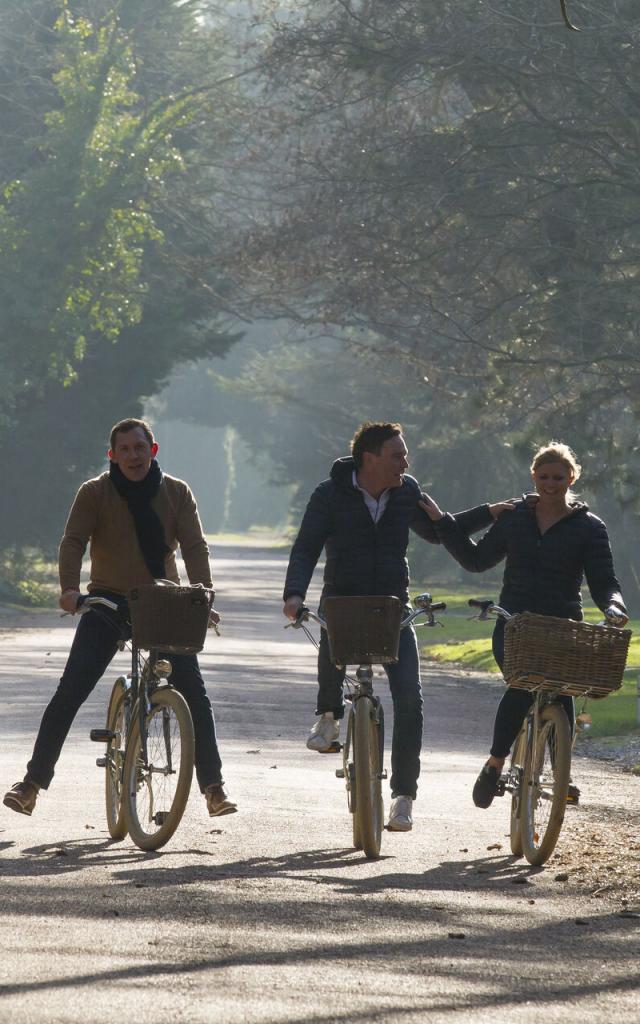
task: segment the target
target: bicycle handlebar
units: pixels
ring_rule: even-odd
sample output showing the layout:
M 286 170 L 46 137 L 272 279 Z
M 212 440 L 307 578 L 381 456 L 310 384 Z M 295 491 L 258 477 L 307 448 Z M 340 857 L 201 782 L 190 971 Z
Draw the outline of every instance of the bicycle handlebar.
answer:
M 492 614 L 503 619 L 508 620 L 518 613 L 510 613 L 490 600 L 469 599 L 468 604 L 470 607 L 479 608 L 481 613 L 476 617 L 481 621 L 489 619 Z M 605 617 L 603 621 L 597 624 L 602 626 L 607 625 L 617 628 L 623 628 L 627 621 L 626 617 L 616 614 L 612 610 L 608 609 L 603 612 Z M 623 619 L 622 626 L 620 624 Z
M 92 606 L 101 605 L 113 611 L 119 611 L 119 604 L 102 596 L 87 594 L 79 596 L 76 606 L 76 610 L 78 614 L 83 614 L 90 610 Z
M 436 621 L 433 616 L 434 612 L 447 609 L 446 602 L 432 603 L 430 595 L 424 594 L 415 598 L 419 606 L 403 619 L 400 624 L 401 631 L 409 625 L 420 615 L 426 615 L 428 621 L 419 625 L 436 626 Z M 312 620 L 319 624 L 323 629 L 327 630 L 327 623 L 322 617 L 312 612 L 307 606 L 303 605 L 297 611 L 295 620 L 293 620 L 283 628 L 302 628 L 304 622 Z
M 506 620 L 511 619 L 512 615 L 500 606 L 495 604 L 492 600 L 468 599 L 468 606 L 480 609 L 480 614 L 476 617 L 482 621 L 489 619 L 491 614 Z

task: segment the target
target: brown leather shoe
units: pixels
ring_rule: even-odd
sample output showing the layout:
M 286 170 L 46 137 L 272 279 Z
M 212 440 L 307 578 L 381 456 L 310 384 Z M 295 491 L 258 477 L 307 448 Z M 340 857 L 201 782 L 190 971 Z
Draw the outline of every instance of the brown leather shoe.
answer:
M 207 786 L 204 792 L 208 811 L 210 816 L 220 816 L 237 812 L 237 805 L 229 799 L 224 789 L 223 783 L 217 783 Z
M 35 806 L 40 787 L 26 776 L 24 780 L 13 785 L 11 789 L 4 795 L 3 802 L 4 805 L 17 812 L 30 816 Z

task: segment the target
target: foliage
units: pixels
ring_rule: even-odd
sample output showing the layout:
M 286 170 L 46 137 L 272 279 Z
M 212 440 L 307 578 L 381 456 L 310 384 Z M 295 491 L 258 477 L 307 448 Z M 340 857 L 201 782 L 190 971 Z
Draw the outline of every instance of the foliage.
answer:
M 193 276 L 192 261 L 202 248 L 201 234 L 187 214 L 199 203 L 204 181 L 194 123 L 204 135 L 223 122 L 225 105 L 216 95 L 215 83 L 221 75 L 217 38 L 199 31 L 198 4 L 143 0 L 89 0 L 85 2 L 31 0 L 3 9 L 1 125 L 14 143 L 0 158 L 0 341 L 4 375 L 0 392 L 0 447 L 5 485 L 0 503 L 0 544 L 40 544 L 50 550 L 61 533 L 66 508 L 82 478 L 99 465 L 110 425 L 121 416 L 141 414 L 144 399 L 165 383 L 175 364 L 226 350 L 235 336 L 221 324 L 217 264 L 211 260 Z
M 346 0 L 307 8 L 305 22 L 280 25 L 270 54 L 275 64 L 266 150 L 278 131 L 282 170 L 274 189 L 277 200 L 263 216 L 258 212 L 242 253 L 249 279 L 254 272 L 255 301 L 307 324 L 317 322 L 377 333 L 389 359 L 404 360 L 411 373 L 456 406 L 461 423 L 480 419 L 505 436 L 557 431 L 616 461 L 619 499 L 640 504 L 640 492 L 633 483 L 637 459 L 638 385 L 636 331 L 640 239 L 635 211 L 640 161 L 635 125 L 637 20 L 628 1 L 589 11 L 590 33 L 577 37 L 548 23 L 548 13 L 538 5 L 523 17 L 520 3 L 506 2 L 499 11 L 469 2 L 392 4 Z M 619 425 L 611 440 L 602 438 L 602 409 Z

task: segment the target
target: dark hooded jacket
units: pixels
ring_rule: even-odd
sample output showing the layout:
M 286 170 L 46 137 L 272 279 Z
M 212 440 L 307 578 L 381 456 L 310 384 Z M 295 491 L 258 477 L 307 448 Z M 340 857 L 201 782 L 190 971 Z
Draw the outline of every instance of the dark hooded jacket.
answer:
M 374 523 L 361 491 L 353 485 L 354 459 L 348 456 L 334 462 L 329 479 L 322 482 L 312 494 L 291 552 L 284 591 L 284 600 L 293 595 L 305 596 L 315 567 L 324 547 L 326 551 L 323 595 L 392 595 L 408 602 L 409 569 L 406 557 L 410 529 L 430 543 L 439 543 L 439 537 L 431 521 L 418 504 L 421 492 L 417 480 L 405 474 L 401 487 L 391 489 L 387 506 L 378 522 Z M 487 504 L 456 515 L 455 519 L 463 535 L 484 528 L 492 521 Z
M 581 586 L 584 576 L 596 606 L 604 611 L 613 601 L 624 610 L 624 604 L 614 570 L 611 548 L 605 523 L 590 512 L 586 504 L 577 501 L 571 502 L 571 513 L 541 534 L 535 513 L 536 495 L 530 495 L 515 503 L 514 510 L 504 511 L 490 529 L 477 543 L 469 539 L 449 514 L 434 524 L 440 540 L 457 561 L 470 572 L 483 572 L 507 558 L 499 604 L 511 613 L 525 611 L 577 620 L 582 620 Z

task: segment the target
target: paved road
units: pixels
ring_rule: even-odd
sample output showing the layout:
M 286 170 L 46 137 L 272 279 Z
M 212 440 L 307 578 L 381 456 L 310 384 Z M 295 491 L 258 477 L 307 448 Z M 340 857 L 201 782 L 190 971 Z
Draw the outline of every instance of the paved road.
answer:
M 144 855 L 128 842 L 110 843 L 104 826 L 101 771 L 93 766 L 96 749 L 87 739 L 88 729 L 102 721 L 110 684 L 102 682 L 77 719 L 53 784 L 30 819 L 0 808 L 0 881 L 2 897 L 0 980 L 0 1021 L 15 1024 L 90 1024 L 110 1019 L 196 1024 L 371 1022 L 528 1022 L 640 1020 L 638 917 L 622 916 L 620 902 L 591 896 L 556 878 L 558 866 L 536 871 L 509 856 L 504 801 L 486 812 L 474 810 L 468 793 L 484 751 L 499 688 L 494 684 L 427 669 L 425 752 L 415 828 L 411 835 L 384 834 L 382 859 L 372 864 L 352 850 L 342 784 L 333 777 L 334 760 L 307 752 L 302 741 L 314 706 L 313 650 L 301 636 L 283 633 L 278 597 L 285 564 L 281 553 L 223 548 L 215 557 L 220 609 L 226 618 L 223 638 L 212 638 L 202 659 L 216 711 L 227 780 L 242 812 L 226 819 L 210 820 L 195 786 L 181 829 L 164 852 Z M 42 708 L 63 665 L 72 628 L 52 615 L 0 636 L 3 737 L 0 771 L 3 789 L 22 774 Z M 579 772 L 586 806 L 572 811 L 561 842 L 569 844 L 612 805 L 607 829 L 637 819 L 638 780 L 583 760 Z

